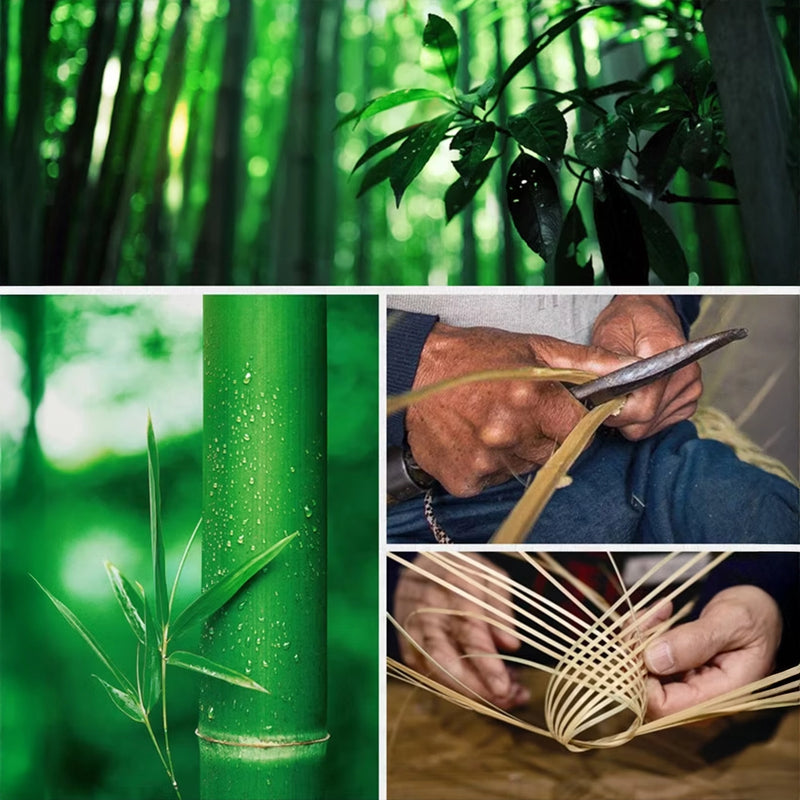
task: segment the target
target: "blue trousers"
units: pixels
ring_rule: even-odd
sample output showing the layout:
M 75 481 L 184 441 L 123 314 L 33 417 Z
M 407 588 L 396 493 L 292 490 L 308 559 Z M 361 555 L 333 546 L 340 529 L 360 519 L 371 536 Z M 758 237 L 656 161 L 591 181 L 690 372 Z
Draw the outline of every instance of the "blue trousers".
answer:
M 597 543 L 608 544 L 796 544 L 800 543 L 800 522 L 798 518 L 799 489 L 787 481 L 739 460 L 731 448 L 717 441 L 698 438 L 693 424 L 686 420 L 640 442 L 630 442 L 613 429 L 601 427 L 590 447 L 579 457 L 571 471 L 572 485 L 557 490 L 527 538 L 530 543 L 553 544 Z M 526 489 L 516 478 L 471 498 L 455 498 L 439 488 L 432 505 L 439 524 L 455 543 L 486 543 Z M 388 509 L 387 535 L 389 544 L 436 543 L 423 514 L 422 498 L 414 498 Z

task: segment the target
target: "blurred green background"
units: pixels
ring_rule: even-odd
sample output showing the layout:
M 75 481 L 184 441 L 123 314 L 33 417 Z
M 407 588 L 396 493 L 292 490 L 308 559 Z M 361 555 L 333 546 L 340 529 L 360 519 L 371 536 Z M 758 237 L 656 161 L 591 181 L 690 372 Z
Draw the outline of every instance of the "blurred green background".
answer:
M 458 33 L 461 53 L 458 87 L 463 90 L 501 72 L 534 38 L 581 3 L 574 0 L 34 0 L 2 0 L 0 14 L 0 182 L 5 185 L 5 213 L 0 213 L 0 282 L 12 284 L 348 284 L 543 283 L 545 266 L 510 229 L 503 188 L 513 148 L 508 148 L 468 211 L 446 225 L 443 192 L 456 177 L 452 152 L 441 146 L 396 209 L 387 181 L 357 200 L 362 172 L 349 176 L 364 150 L 397 129 L 427 119 L 438 108 L 436 100 L 406 105 L 353 126 L 334 127 L 339 119 L 375 96 L 416 86 L 448 89 L 421 67 L 422 33 L 428 13 L 442 14 Z M 556 91 L 634 79 L 658 92 L 671 85 L 708 54 L 700 0 L 615 0 L 564 33 L 510 85 L 500 122 L 533 102 L 532 83 Z M 679 203 L 660 208 L 688 255 L 691 283 L 751 283 L 737 208 Z M 797 4 L 764 0 L 788 94 L 796 106 L 799 31 Z M 732 193 L 680 171 L 673 190 L 689 195 Z M 563 203 L 569 202 L 575 182 L 563 168 L 559 175 Z M 583 111 L 569 114 L 570 132 L 592 128 Z
M 144 729 L 117 712 L 91 673 L 105 677 L 101 664 L 30 579 L 30 572 L 69 606 L 107 646 L 110 656 L 130 669 L 134 658 L 133 641 L 114 599 L 102 563 L 109 558 L 130 577 L 146 581 L 149 575 L 149 534 L 145 429 L 147 408 L 151 410 L 159 443 L 168 576 L 173 572 L 201 510 L 202 341 L 201 296 L 7 296 L 0 299 L 0 447 L 2 451 L 1 681 L 0 796 L 11 799 L 163 798 L 170 792 L 167 780 Z M 377 539 L 377 302 L 374 296 L 328 297 L 329 694 L 328 798 L 372 800 L 378 792 Z M 190 673 L 170 671 L 170 731 L 176 768 L 185 799 L 197 797 L 197 681 Z M 200 591 L 200 548 L 195 546 L 175 604 L 182 607 Z

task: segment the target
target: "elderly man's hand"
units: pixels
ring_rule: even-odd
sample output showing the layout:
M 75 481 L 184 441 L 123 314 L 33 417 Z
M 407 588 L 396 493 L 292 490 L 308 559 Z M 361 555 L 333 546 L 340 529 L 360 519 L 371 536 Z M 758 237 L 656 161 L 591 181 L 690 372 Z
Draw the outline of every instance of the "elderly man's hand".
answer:
M 651 643 L 645 652 L 645 662 L 652 676 L 648 680 L 648 717 L 657 718 L 677 712 L 766 676 L 771 672 L 781 638 L 782 620 L 777 604 L 766 592 L 756 586 L 742 585 L 722 590 L 708 603 L 697 620 L 675 627 Z M 668 678 L 663 683 L 658 678 Z
M 409 445 L 417 463 L 440 482 L 451 494 L 464 497 L 475 495 L 488 486 L 502 483 L 513 475 L 525 474 L 545 462 L 587 411 L 558 381 L 497 380 L 475 383 L 441 392 L 412 405 L 406 414 L 406 427 Z M 450 378 L 484 370 L 542 366 L 579 369 L 603 375 L 635 360 L 596 348 L 571 344 L 551 337 L 511 333 L 491 328 L 460 328 L 437 323 L 429 335 L 421 355 L 413 388 L 417 389 Z
M 453 688 L 462 689 L 457 680 L 499 707 L 507 709 L 527 702 L 530 692 L 516 680 L 512 671 L 498 658 L 464 658 L 472 654 L 496 654 L 498 650 L 513 651 L 519 648 L 520 642 L 514 635 L 496 628 L 481 620 L 437 613 L 414 613 L 426 608 L 442 608 L 487 614 L 487 610 L 411 570 L 406 568 L 398 581 L 394 604 L 395 617 L 406 629 L 410 636 L 424 648 L 453 678 L 439 670 L 401 635 L 399 641 L 402 658 L 410 666 L 422 672 L 431 672 L 437 680 Z M 506 590 L 482 579 L 485 591 L 477 589 L 458 576 L 422 556 L 417 556 L 418 563 L 429 571 L 469 590 L 476 599 L 490 602 L 494 607 L 502 609 L 502 603 L 492 596 L 489 591 L 508 597 Z M 485 564 L 502 575 L 503 571 L 478 554 L 470 554 L 471 559 Z
M 593 329 L 592 344 L 613 352 L 638 358 L 645 358 L 685 343 L 680 321 L 668 297 L 656 295 L 618 295 L 598 316 Z M 697 408 L 697 402 L 702 392 L 701 372 L 698 364 L 694 363 L 673 374 L 635 392 L 630 396 L 620 414 L 607 420 L 606 425 L 619 428 L 625 437 L 632 440 L 640 440 L 691 416 Z

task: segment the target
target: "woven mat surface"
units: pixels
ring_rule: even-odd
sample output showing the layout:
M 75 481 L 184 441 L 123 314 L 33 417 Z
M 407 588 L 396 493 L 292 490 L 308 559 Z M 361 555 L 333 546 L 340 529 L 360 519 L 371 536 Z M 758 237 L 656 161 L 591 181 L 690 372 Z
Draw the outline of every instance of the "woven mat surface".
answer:
M 391 679 L 387 691 L 388 732 L 387 751 L 387 791 L 389 800 L 800 800 L 800 710 L 745 714 L 677 728 L 637 738 L 622 747 L 573 754 L 551 741 L 464 710 Z M 533 686 L 535 705 L 543 690 L 543 684 Z

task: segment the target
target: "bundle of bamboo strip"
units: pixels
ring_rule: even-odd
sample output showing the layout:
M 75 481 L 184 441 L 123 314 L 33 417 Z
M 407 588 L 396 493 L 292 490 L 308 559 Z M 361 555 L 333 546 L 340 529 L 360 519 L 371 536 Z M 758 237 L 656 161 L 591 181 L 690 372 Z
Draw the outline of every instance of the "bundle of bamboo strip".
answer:
M 646 670 L 643 653 L 649 644 L 691 610 L 686 605 L 665 620 L 658 620 L 658 606 L 679 596 L 730 555 L 721 553 L 702 566 L 706 553 L 698 553 L 676 566 L 669 576 L 652 589 L 646 588 L 655 574 L 662 574 L 678 553 L 668 553 L 628 588 L 624 587 L 612 555 L 608 556 L 620 582 L 621 595 L 612 605 L 568 572 L 548 554 L 518 553 L 564 600 L 556 602 L 463 552 L 424 552 L 414 561 L 392 552 L 389 557 L 437 584 L 471 601 L 482 610 L 476 612 L 439 608 L 420 608 L 414 614 L 442 614 L 476 619 L 515 636 L 538 651 L 535 659 L 484 653 L 464 657 L 495 657 L 550 674 L 544 705 L 545 726 L 533 724 L 480 698 L 426 652 L 390 614 L 389 620 L 414 648 L 434 662 L 462 691 L 456 690 L 393 659 L 389 659 L 389 674 L 459 705 L 525 730 L 554 739 L 574 753 L 588 749 L 617 747 L 637 736 L 717 716 L 752 710 L 800 705 L 800 664 L 665 717 L 647 721 Z M 469 587 L 480 589 L 492 602 L 474 597 Z M 610 734 L 599 727 L 612 719 L 616 728 Z

